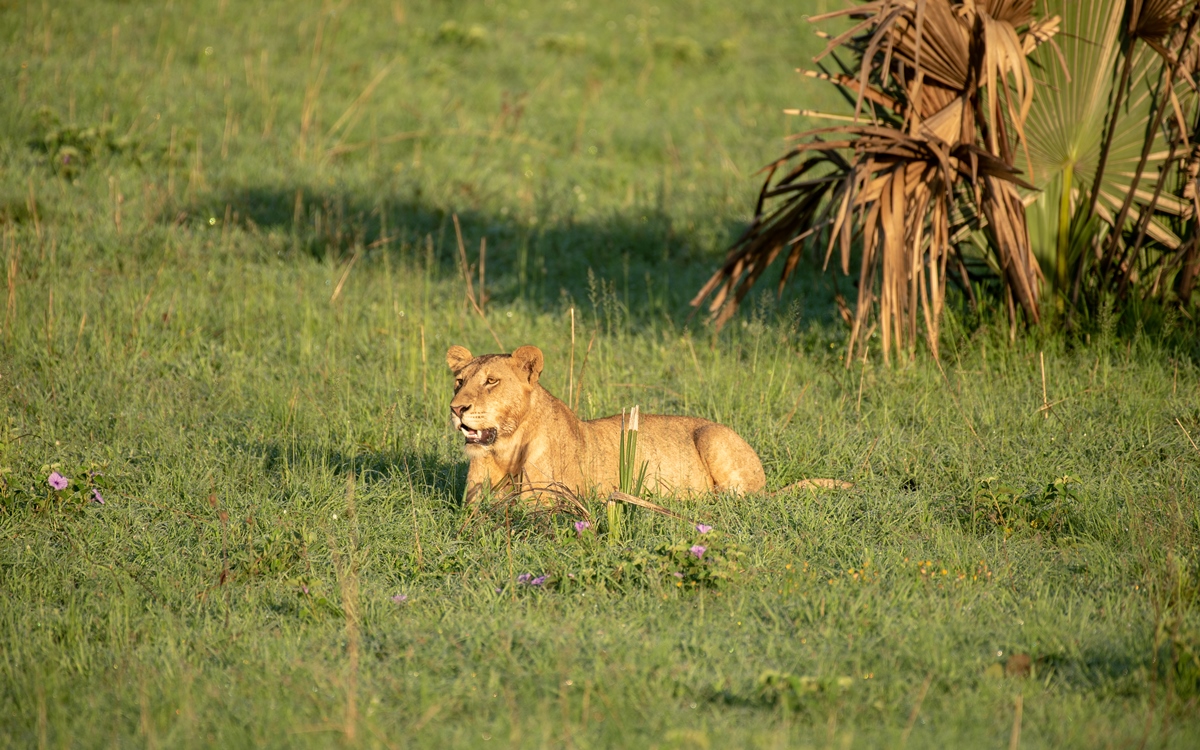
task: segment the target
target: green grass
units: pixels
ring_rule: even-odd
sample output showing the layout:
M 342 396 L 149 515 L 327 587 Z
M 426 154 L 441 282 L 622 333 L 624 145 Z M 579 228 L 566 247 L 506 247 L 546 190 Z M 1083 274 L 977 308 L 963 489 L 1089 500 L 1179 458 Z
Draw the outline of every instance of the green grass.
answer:
M 1009 345 L 1006 326 L 956 308 L 947 323 L 943 370 L 925 360 L 888 369 L 872 357 L 845 370 L 832 278 L 809 274 L 779 302 L 766 291 L 720 336 L 688 316 L 687 301 L 751 211 L 756 168 L 780 148 L 785 106 L 836 107 L 828 93 L 793 74 L 818 47 L 800 18 L 822 4 L 533 4 L 351 4 L 332 16 L 315 3 L 89 3 L 0 6 L 0 55 L 10 76 L 0 106 L 0 253 L 5 311 L 0 339 L 0 735 L 8 746 L 417 746 L 728 747 L 1005 746 L 1021 696 L 1021 746 L 1194 746 L 1200 667 L 1179 655 L 1199 649 L 1200 449 L 1200 377 L 1191 322 L 1166 316 L 1166 338 L 1099 321 L 1081 342 L 1029 336 Z M 466 467 L 446 415 L 451 381 L 441 358 L 451 343 L 495 351 L 492 333 L 464 303 L 451 215 L 461 217 L 470 263 L 487 236 L 488 323 L 507 348 L 534 342 L 546 352 L 545 385 L 565 395 L 575 307 L 574 378 L 585 418 L 629 408 L 716 418 L 737 428 L 762 455 L 772 491 L 806 476 L 850 478 L 854 491 L 666 503 L 714 527 L 742 558 L 733 582 L 717 588 L 678 587 L 660 547 L 696 542 L 687 524 L 627 513 L 628 547 L 576 535 L 569 518 L 475 518 L 459 505 Z M 338 130 L 333 127 L 374 77 L 391 63 L 369 99 Z M 1003 676 L 1012 654 L 1032 656 L 1030 676 Z M 45 483 L 53 468 L 77 482 L 57 495 Z M 550 576 L 542 589 L 515 583 L 523 572 Z M 106 503 L 87 501 L 94 481 Z

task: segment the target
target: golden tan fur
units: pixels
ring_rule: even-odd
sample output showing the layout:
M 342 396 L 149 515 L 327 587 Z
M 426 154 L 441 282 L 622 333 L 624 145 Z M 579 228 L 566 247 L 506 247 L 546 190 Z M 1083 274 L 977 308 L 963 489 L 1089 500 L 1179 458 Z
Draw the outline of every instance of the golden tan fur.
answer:
M 455 394 L 451 403 L 453 425 L 465 435 L 468 459 L 467 496 L 472 500 L 483 486 L 498 487 L 512 480 L 522 491 L 536 496 L 538 490 L 557 483 L 580 495 L 595 490 L 606 493 L 618 487 L 618 459 L 621 419 L 618 415 L 584 422 L 538 383 L 543 365 L 543 353 L 534 346 L 522 346 L 511 354 L 473 356 L 467 349 L 454 345 L 447 353 L 447 362 L 455 377 Z M 765 474 L 756 452 L 730 428 L 707 420 L 692 417 L 642 415 L 638 439 L 638 462 L 647 461 L 646 488 L 659 494 L 690 495 L 713 491 L 756 492 L 765 487 Z

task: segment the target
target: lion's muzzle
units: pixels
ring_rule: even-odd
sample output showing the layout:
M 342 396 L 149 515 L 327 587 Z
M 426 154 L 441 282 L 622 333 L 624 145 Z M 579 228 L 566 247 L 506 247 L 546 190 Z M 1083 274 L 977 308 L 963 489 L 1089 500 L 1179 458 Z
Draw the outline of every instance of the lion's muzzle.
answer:
M 497 429 L 493 427 L 477 430 L 473 430 L 465 425 L 460 425 L 460 429 L 464 435 L 466 445 L 475 445 L 490 446 L 496 441 L 498 433 Z

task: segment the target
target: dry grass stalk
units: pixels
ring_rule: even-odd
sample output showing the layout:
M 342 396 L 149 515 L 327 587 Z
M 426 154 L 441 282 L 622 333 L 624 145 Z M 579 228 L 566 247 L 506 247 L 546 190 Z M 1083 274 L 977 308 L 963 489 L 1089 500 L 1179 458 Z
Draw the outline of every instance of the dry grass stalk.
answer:
M 917 699 L 914 705 L 900 739 L 899 746 L 904 748 L 915 725 L 925 698 L 933 679 L 933 673 L 929 672 L 926 677 L 920 688 Z
M 1043 396 L 1043 403 L 1041 409 L 1044 419 L 1048 419 L 1050 415 L 1050 410 L 1051 406 L 1048 400 L 1045 369 L 1044 358 L 1044 352 L 1039 351 L 1041 377 Z
M 339 297 L 352 269 L 362 253 L 362 247 L 358 246 L 355 251 L 340 277 L 338 282 L 329 300 L 330 304 L 334 304 Z
M 302 160 L 306 158 L 308 150 L 309 132 L 315 125 L 320 93 L 328 68 L 328 62 L 323 59 L 324 38 L 328 19 L 332 16 L 330 3 L 326 1 L 323 6 L 317 22 L 310 61 L 308 78 L 306 83 L 301 112 L 300 127 L 297 142 L 298 155 Z
M 1015 697 L 1014 706 L 1014 714 L 1013 723 L 1010 736 L 1009 750 L 1018 750 L 1020 742 L 1021 729 L 1023 710 L 1023 695 L 1019 694 Z
M 1197 444 L 1192 438 L 1188 431 L 1183 425 L 1179 418 L 1177 416 L 1176 422 L 1187 438 L 1192 447 L 1198 451 L 1196 452 L 1200 452 L 1200 446 L 1197 446 Z
M 478 492 L 466 498 L 472 510 L 459 529 L 459 534 L 478 519 L 489 517 L 495 521 L 502 518 L 506 528 L 510 523 L 511 511 L 520 509 L 524 518 L 534 522 L 545 520 L 558 515 L 567 515 L 590 521 L 593 517 L 587 507 L 569 487 L 558 482 L 536 483 L 523 480 L 515 481 L 510 476 L 488 492 Z
M 595 340 L 595 334 L 594 330 L 589 339 L 580 370 L 578 386 L 575 390 L 571 409 L 577 413 L 579 409 L 579 402 L 584 388 L 587 364 L 588 364 L 590 353 L 593 347 Z
M 77 336 L 73 351 L 73 357 L 77 356 L 82 337 L 84 332 L 88 317 L 87 311 L 84 311 L 81 316 L 80 322 L 78 327 Z
M 504 346 L 488 320 L 482 308 L 483 299 L 482 294 L 483 272 L 481 267 L 480 277 L 481 289 L 479 298 L 476 297 L 471 276 L 471 267 L 468 261 L 459 220 L 456 213 L 452 217 L 455 229 L 461 270 L 465 283 L 466 299 L 485 325 L 495 341 L 497 346 L 502 351 L 506 350 Z M 481 263 L 486 249 L 486 244 L 481 243 Z
M 564 515 L 588 521 L 593 521 L 593 514 L 584 501 L 567 486 L 557 482 L 535 483 L 526 481 L 516 482 L 508 479 L 489 494 L 477 495 L 467 498 L 472 509 L 458 530 L 460 534 L 469 526 L 489 517 L 495 525 L 510 525 L 513 512 L 519 510 L 523 518 L 531 522 L 547 521 L 555 516 Z M 621 503 L 645 509 L 660 515 L 689 523 L 695 523 L 691 519 L 654 502 L 621 491 L 614 491 L 605 498 L 605 503 Z M 823 482 L 837 483 L 839 489 L 853 486 L 834 480 L 812 480 L 818 487 L 833 488 Z
M 329 541 L 337 574 L 341 597 L 341 607 L 344 614 L 347 651 L 346 673 L 344 679 L 345 703 L 341 730 L 348 744 L 352 745 L 356 742 L 359 713 L 357 705 L 358 699 L 357 694 L 361 636 L 358 604 L 359 594 L 359 581 L 355 557 L 358 545 L 355 494 L 355 475 L 353 469 L 347 474 L 346 495 L 346 521 L 349 525 L 349 548 L 344 551 L 338 548 L 331 531 Z
M 326 149 L 326 158 L 332 155 L 338 147 L 342 145 L 345 138 L 353 128 L 354 123 L 360 118 L 366 103 L 394 65 L 394 61 L 387 64 L 378 72 L 350 105 L 346 109 L 326 134 L 324 139 L 327 143 L 337 131 L 342 130 L 341 136 L 333 147 Z
M 43 229 L 39 214 L 36 193 L 32 175 L 28 178 L 28 184 L 27 209 L 34 225 L 35 234 L 37 238 L 39 246 L 43 243 Z
M 51 287 L 48 291 L 48 297 L 46 314 L 45 319 L 45 329 L 47 353 L 52 361 L 54 357 L 53 347 L 54 333 L 54 291 Z
M 480 238 L 479 263 L 479 292 L 478 301 L 481 313 L 486 312 L 486 305 L 488 298 L 485 285 L 486 279 L 486 253 L 487 249 L 486 236 Z
M 573 402 L 574 382 L 574 375 L 575 335 L 575 308 L 571 307 L 569 311 L 571 344 L 570 348 L 568 372 L 568 385 L 566 402 L 569 406 Z
M 782 432 L 788 426 L 794 417 L 804 396 L 811 386 L 811 380 L 803 386 L 796 398 L 792 409 L 780 424 L 776 431 Z
M 7 290 L 4 323 L 4 329 L 6 337 L 11 340 L 12 332 L 16 318 L 16 289 L 19 266 L 19 258 L 20 250 L 15 239 L 15 234 L 10 223 L 4 236 L 8 254 L 7 272 L 6 276 Z
M 694 521 L 671 510 L 645 499 L 619 491 L 613 491 L 608 497 L 608 501 L 613 502 L 620 502 L 642 508 L 661 515 L 690 523 L 694 523 Z

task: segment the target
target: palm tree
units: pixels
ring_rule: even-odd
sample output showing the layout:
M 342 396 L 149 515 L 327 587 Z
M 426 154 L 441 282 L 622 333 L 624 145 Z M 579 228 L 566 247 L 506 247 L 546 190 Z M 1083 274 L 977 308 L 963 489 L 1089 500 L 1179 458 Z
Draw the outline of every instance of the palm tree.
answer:
M 1188 247 L 1196 256 L 1196 241 L 1183 242 L 1170 223 L 1194 222 L 1190 206 L 1179 199 L 1187 173 L 1177 166 L 1197 128 L 1184 126 L 1195 107 L 1190 85 L 1195 55 L 1189 57 L 1197 10 L 1196 0 L 1131 0 L 1126 4 L 1092 0 L 1045 2 L 1045 12 L 1035 18 L 1032 0 L 876 0 L 810 20 L 849 17 L 853 26 L 833 39 L 816 61 L 833 60 L 809 75 L 837 84 L 854 107 L 852 117 L 796 111 L 847 122 L 794 135 L 795 146 L 768 167 L 751 226 L 732 246 L 723 265 L 691 301 L 698 306 L 706 301 L 717 325 L 723 324 L 770 265 L 783 256 L 780 289 L 792 275 L 806 247 L 815 248 L 827 267 L 836 249 L 843 273 L 849 273 L 853 249 L 859 253 L 858 294 L 846 356 L 847 364 L 878 327 L 886 360 L 895 347 L 913 354 L 921 329 L 935 358 L 946 283 L 951 276 L 973 297 L 973 282 L 988 276 L 999 279 L 1014 335 L 1019 319 L 1038 324 L 1047 292 L 1060 308 L 1067 297 L 1077 299 L 1085 268 L 1091 272 L 1089 290 L 1126 289 L 1148 262 L 1186 275 Z M 1158 182 L 1150 192 L 1140 177 L 1158 167 Z M 1162 126 L 1168 107 L 1174 116 Z
M 1041 49 L 1032 58 L 1044 70 L 1043 95 L 1036 97 L 1027 122 L 1030 150 L 1019 166 L 1042 191 L 1031 199 L 1028 212 L 1033 244 L 1060 305 L 1076 305 L 1085 286 L 1094 297 L 1111 292 L 1122 298 L 1136 285 L 1144 295 L 1161 295 L 1172 285 L 1165 283 L 1172 274 L 1185 286 L 1184 302 L 1190 294 L 1185 260 L 1195 249 L 1193 203 L 1184 197 L 1188 177 L 1185 163 L 1197 136 L 1194 43 L 1200 5 L 1188 0 L 1141 0 L 1124 3 L 1060 2 L 1064 32 L 1057 41 L 1062 64 L 1056 66 Z

